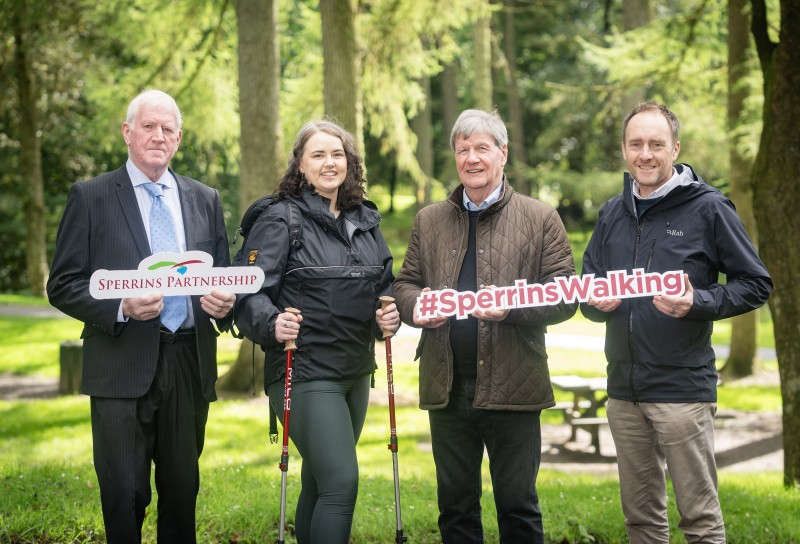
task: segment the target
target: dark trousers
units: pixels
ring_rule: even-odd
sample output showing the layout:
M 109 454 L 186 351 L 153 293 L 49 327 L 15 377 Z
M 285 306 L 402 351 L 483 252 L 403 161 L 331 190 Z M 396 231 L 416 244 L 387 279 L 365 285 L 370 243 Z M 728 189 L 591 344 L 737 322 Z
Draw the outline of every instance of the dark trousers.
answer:
M 108 544 L 140 543 L 142 526 L 146 509 L 151 500 L 150 475 L 151 462 L 155 463 L 155 483 L 158 494 L 157 521 L 158 543 L 196 543 L 195 524 L 195 508 L 199 485 L 199 457 L 202 451 L 209 404 L 201 394 L 195 342 L 161 344 L 156 375 L 150 389 L 143 397 L 131 399 L 91 397 L 91 405 L 94 463 L 99 482 L 106 537 Z
M 295 517 L 296 537 L 298 544 L 345 544 L 349 542 L 358 492 L 359 474 L 356 447 L 365 421 L 369 398 L 371 375 L 353 379 L 321 380 L 294 383 L 292 387 L 289 429 L 291 438 L 302 458 L 301 478 L 302 486 L 297 505 Z M 277 414 L 283 416 L 284 382 L 275 382 L 268 387 L 269 399 Z
M 438 485 L 439 527 L 443 544 L 478 544 L 483 542 L 480 500 L 482 492 L 481 465 L 485 448 L 488 454 L 501 543 L 508 544 L 544 543 L 542 520 L 536 488 L 536 480 L 541 458 L 540 412 L 518 412 L 477 409 L 472 406 L 475 390 L 475 379 L 455 379 L 447 408 L 429 411 L 433 451 Z

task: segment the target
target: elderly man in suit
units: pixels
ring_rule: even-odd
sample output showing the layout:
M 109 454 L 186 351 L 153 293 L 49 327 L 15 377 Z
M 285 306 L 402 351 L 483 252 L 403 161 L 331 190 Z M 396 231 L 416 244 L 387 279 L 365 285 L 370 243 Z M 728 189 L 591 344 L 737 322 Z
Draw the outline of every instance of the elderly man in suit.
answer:
M 158 90 L 148 90 L 131 100 L 122 130 L 130 159 L 119 169 L 71 187 L 59 230 L 47 291 L 52 305 L 84 323 L 82 392 L 90 396 L 94 462 L 99 484 L 107 540 L 110 544 L 140 542 L 142 525 L 151 498 L 150 477 L 151 462 L 155 463 L 155 482 L 158 495 L 158 542 L 195 543 L 195 508 L 199 485 L 199 457 L 202 452 L 209 402 L 215 400 L 216 362 L 216 329 L 228 330 L 235 294 L 217 291 L 198 297 L 166 297 L 157 292 L 137 298 L 98 301 L 89 294 L 90 275 L 97 269 L 118 270 L 136 269 L 141 260 L 162 250 L 164 235 L 175 252 L 199 250 L 212 254 L 215 267 L 229 266 L 228 241 L 218 192 L 194 180 L 174 173 L 168 166 L 181 141 L 182 116 L 173 98 Z M 157 210 L 165 212 L 158 219 L 168 221 L 166 229 L 150 215 Z

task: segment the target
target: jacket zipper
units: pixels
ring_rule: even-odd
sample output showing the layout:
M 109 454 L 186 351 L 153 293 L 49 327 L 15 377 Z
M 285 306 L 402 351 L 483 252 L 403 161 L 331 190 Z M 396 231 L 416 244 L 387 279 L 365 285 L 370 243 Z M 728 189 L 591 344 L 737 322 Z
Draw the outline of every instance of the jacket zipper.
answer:
M 656 242 L 656 238 L 653 238 L 650 250 L 645 268 L 645 273 L 649 272 L 652 259 L 654 253 L 654 249 Z
M 478 242 L 479 236 L 480 218 L 478 217 L 475 224 L 475 257 L 476 287 L 476 292 L 479 288 L 476 281 L 479 279 L 478 254 Z M 476 348 L 476 384 L 477 382 L 477 376 L 479 372 L 478 365 L 481 358 L 480 345 L 481 347 L 480 336 L 480 322 L 477 323 Z M 467 213 L 466 217 L 467 221 L 467 232 L 469 232 L 469 217 Z M 456 277 L 456 282 L 458 281 Z
M 344 244 L 347 248 L 354 265 L 355 264 L 361 264 L 359 259 L 356 254 L 356 252 L 349 240 L 338 232 L 337 228 L 337 233 Z
M 628 339 L 631 362 L 631 368 L 629 376 L 629 385 L 634 406 L 639 405 L 638 400 L 634 386 L 634 376 L 636 365 L 636 360 L 633 342 L 633 301 L 629 301 L 629 314 L 628 318 L 629 322 Z M 642 226 L 637 216 L 636 221 L 636 233 L 633 256 L 633 264 L 632 269 L 636 267 L 637 260 L 642 230 Z

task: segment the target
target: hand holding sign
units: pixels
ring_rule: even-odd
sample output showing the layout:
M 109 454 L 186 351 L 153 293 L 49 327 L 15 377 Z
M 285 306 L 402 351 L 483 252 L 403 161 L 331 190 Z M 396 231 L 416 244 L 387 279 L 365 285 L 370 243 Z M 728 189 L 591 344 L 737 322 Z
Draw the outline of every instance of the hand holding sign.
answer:
M 448 320 L 447 316 L 439 315 L 436 311 L 437 295 L 438 291 L 434 292 L 429 287 L 425 287 L 419 297 L 415 306 L 413 318 L 414 324 L 422 327 L 431 328 L 437 328 L 443 325 Z
M 226 316 L 232 310 L 236 300 L 236 294 L 212 290 L 210 294 L 206 295 L 200 297 L 201 306 L 204 311 L 212 317 L 216 319 L 220 319 Z
M 509 308 L 501 309 L 487 308 L 489 309 L 477 308 L 472 314 L 474 318 L 491 321 L 501 321 L 506 318 L 510 310 Z M 491 285 L 486 289 L 495 289 L 496 285 Z
M 693 288 L 689 280 L 688 274 L 684 274 L 684 279 L 686 286 L 686 291 L 679 295 L 671 295 L 667 294 L 655 296 L 653 302 L 657 309 L 662 312 L 671 317 L 678 318 L 684 317 L 689 311 L 693 305 L 694 293 Z
M 159 293 L 152 293 L 141 297 L 129 298 L 124 298 L 122 302 L 122 312 L 125 317 L 141 321 L 147 321 L 158 317 L 163 309 L 163 296 Z

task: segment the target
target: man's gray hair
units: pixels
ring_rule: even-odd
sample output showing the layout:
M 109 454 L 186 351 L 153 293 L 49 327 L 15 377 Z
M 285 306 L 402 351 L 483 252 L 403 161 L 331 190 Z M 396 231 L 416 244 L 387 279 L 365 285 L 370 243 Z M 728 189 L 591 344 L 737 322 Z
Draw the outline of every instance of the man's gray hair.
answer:
M 178 130 L 181 130 L 182 124 L 182 115 L 174 99 L 168 94 L 162 91 L 154 89 L 150 89 L 142 92 L 131 101 L 128 107 L 126 121 L 129 125 L 133 123 L 142 105 L 147 104 L 156 104 L 170 108 L 174 111 Z
M 485 133 L 490 135 L 494 140 L 496 145 L 501 148 L 508 144 L 508 136 L 507 129 L 496 108 L 489 111 L 474 109 L 469 109 L 462 112 L 456 121 L 451 132 L 450 141 L 451 148 L 455 151 L 455 141 L 459 138 L 468 138 L 474 133 Z

